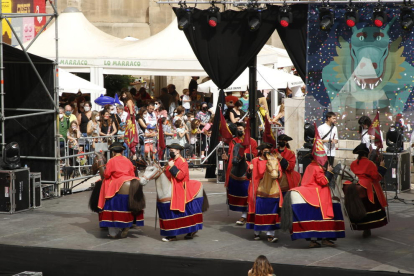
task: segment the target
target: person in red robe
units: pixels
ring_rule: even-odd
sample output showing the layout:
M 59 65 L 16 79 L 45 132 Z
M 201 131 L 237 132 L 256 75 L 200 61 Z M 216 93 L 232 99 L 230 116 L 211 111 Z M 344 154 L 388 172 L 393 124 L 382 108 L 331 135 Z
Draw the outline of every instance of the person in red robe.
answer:
M 116 142 L 111 145 L 110 150 L 115 153 L 115 156 L 110 159 L 106 165 L 103 182 L 101 188 L 98 204 L 98 208 L 102 210 L 99 214 L 100 227 L 108 227 L 110 237 L 117 237 L 120 233 L 123 238 L 127 235 L 129 229 L 135 220 L 137 226 L 143 226 L 143 211 L 139 212 L 139 214 L 135 216 L 133 215 L 128 206 L 129 196 L 128 194 L 118 194 L 124 182 L 130 181 L 134 179 L 139 180 L 139 178 L 135 176 L 135 170 L 133 165 L 129 159 L 122 155 L 123 151 L 126 149 L 120 142 Z
M 247 203 L 249 180 L 244 176 L 236 177 L 238 176 L 231 176 L 231 171 L 233 167 L 233 150 L 236 144 L 242 144 L 244 140 L 245 130 L 245 124 L 242 122 L 237 122 L 237 136 L 230 142 L 229 147 L 229 157 L 225 152 L 222 156 L 222 160 L 227 160 L 227 168 L 226 175 L 225 186 L 227 190 L 227 201 L 230 210 L 238 212 L 242 212 L 241 218 L 235 223 L 238 225 L 243 225 L 246 223 L 247 213 Z M 247 164 L 251 160 L 257 155 L 257 141 L 250 137 L 250 146 L 242 147 L 239 153 L 240 156 L 245 156 Z
M 354 149 L 353 153 L 358 155 L 358 159 L 352 162 L 350 167 L 352 171 L 359 179 L 356 189 L 359 196 L 365 208 L 366 214 L 362 220 L 354 221 L 351 219 L 352 230 L 363 230 L 363 237 L 366 238 L 371 236 L 371 229 L 378 228 L 384 226 L 388 223 L 385 208 L 388 205 L 381 186 L 380 181 L 385 174 L 387 170 L 385 166 L 385 162 L 382 160 L 378 167 L 375 163 L 368 159 L 369 150 L 365 143 L 362 143 Z M 346 195 L 345 200 L 349 200 L 349 196 L 347 192 L 352 182 L 345 181 L 343 189 Z
M 328 238 L 325 235 L 334 235 L 335 232 L 339 232 L 338 237 L 344 236 L 344 231 L 342 231 L 344 226 L 343 218 L 341 222 L 342 212 L 337 214 L 338 220 L 340 224 L 336 225 L 334 209 L 331 196 L 331 192 L 328 184 L 333 176 L 332 168 L 329 164 L 326 170 L 314 160 L 306 168 L 300 187 L 296 187 L 291 190 L 299 193 L 306 202 L 307 209 L 302 211 L 302 217 L 298 219 L 296 223 L 300 230 L 295 230 L 295 225 L 291 236 L 292 239 L 303 238 L 310 241 L 309 248 L 314 248 L 322 246 L 314 239 L 322 239 L 322 244 L 328 246 L 334 246 L 332 240 L 337 238 Z M 318 208 L 319 210 L 316 215 L 314 208 Z M 299 206 L 303 204 L 295 204 Z M 308 223 L 312 221 L 312 225 Z
M 280 228 L 280 223 L 279 210 L 283 203 L 283 198 L 278 180 L 272 183 L 270 190 L 263 191 L 258 187 L 262 184 L 260 180 L 269 181 L 265 176 L 267 168 L 268 157 L 274 145 L 265 142 L 256 148 L 261 151 L 260 152 L 259 156 L 253 159 L 247 172 L 247 177 L 251 180 L 250 183 L 248 193 L 248 212 L 246 228 L 254 230 L 254 240 L 260 240 L 260 231 L 266 231 L 267 240 L 272 243 L 279 241 L 275 234 L 275 230 Z M 279 177 L 282 172 L 279 163 Z M 263 184 L 268 185 L 269 183 Z
M 301 179 L 300 174 L 294 170 L 296 162 L 296 157 L 294 152 L 290 148 L 288 142 L 294 139 L 284 134 L 278 136 L 278 147 L 275 152 L 279 160 L 282 171 L 282 178 L 280 181 L 280 185 L 283 193 L 288 191 L 288 190 L 299 186 Z
M 160 204 L 157 205 L 159 210 L 161 234 L 166 235 L 162 240 L 166 242 L 177 240 L 176 235 L 183 234 L 188 234 L 183 238 L 188 239 L 192 239 L 198 231 L 202 229 L 203 218 L 202 213 L 203 197 L 195 199 L 202 187 L 201 182 L 189 179 L 189 171 L 187 161 L 182 157 L 180 153 L 184 148 L 181 145 L 174 143 L 166 147 L 170 149 L 170 159 L 166 168 L 165 169 L 165 173 L 168 179 L 170 179 L 172 185 L 171 189 L 171 201 L 168 207 Z M 169 221 L 168 225 L 164 222 L 168 220 Z M 175 221 L 175 223 L 170 222 Z

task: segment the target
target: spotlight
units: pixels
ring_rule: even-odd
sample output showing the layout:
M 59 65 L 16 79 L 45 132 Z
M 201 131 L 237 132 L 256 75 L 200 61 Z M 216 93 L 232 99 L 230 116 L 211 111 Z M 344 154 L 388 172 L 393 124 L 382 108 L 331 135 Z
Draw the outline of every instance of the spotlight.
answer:
M 282 27 L 287 27 L 293 22 L 293 18 L 291 10 L 291 8 L 285 4 L 285 5 L 280 8 L 279 11 L 278 16 L 278 20 Z
M 313 147 L 313 141 L 315 136 L 315 132 L 314 125 L 309 123 L 305 123 L 304 128 L 304 142 L 305 140 L 304 148 L 312 149 Z
M 350 5 L 346 7 L 345 18 L 345 19 L 347 26 L 352 28 L 353 27 L 358 23 L 359 18 L 358 13 L 355 7 L 356 6 Z
M 381 6 L 383 5 L 378 4 L 373 10 L 373 15 L 374 25 L 377 27 L 382 27 L 387 21 L 387 15 L 385 11 L 385 7 Z
M 213 6 L 208 9 L 207 23 L 208 21 L 209 26 L 214 27 L 215 27 L 220 23 L 221 19 L 220 9 L 217 7 Z
M 403 133 L 402 135 L 403 130 L 398 127 L 394 126 L 396 125 L 391 125 L 386 135 L 386 145 L 388 146 L 386 150 L 388 152 L 397 153 L 402 151 L 403 149 Z
M 188 28 L 191 24 L 192 22 L 192 18 L 193 8 L 184 6 L 180 8 L 177 16 L 178 18 L 178 26 L 179 30 L 184 30 Z
M 20 163 L 20 151 L 19 146 L 17 142 L 11 142 L 4 147 L 3 152 L 3 168 L 6 169 L 10 169 L 12 170 L 21 168 Z
M 257 7 L 253 7 L 248 9 L 249 12 L 248 17 L 248 25 L 250 29 L 252 32 L 256 31 L 260 28 L 262 20 L 261 13 L 262 11 L 263 10 Z
M 323 6 L 319 8 L 319 13 L 320 29 L 325 31 L 329 31 L 333 25 L 334 23 L 334 8 L 329 6 Z
M 411 6 L 402 6 L 401 9 L 400 21 L 402 29 L 410 31 L 414 25 L 414 16 L 413 7 Z

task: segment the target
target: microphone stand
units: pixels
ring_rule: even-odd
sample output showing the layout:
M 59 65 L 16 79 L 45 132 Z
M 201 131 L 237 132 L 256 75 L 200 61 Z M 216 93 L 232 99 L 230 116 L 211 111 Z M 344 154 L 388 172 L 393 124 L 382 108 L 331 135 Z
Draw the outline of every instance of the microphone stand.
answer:
M 399 166 L 398 163 L 398 152 L 396 151 L 399 151 L 399 142 L 401 138 L 402 140 L 402 134 L 399 134 L 397 140 L 395 144 L 396 146 L 395 153 L 394 151 L 393 157 L 390 164 L 392 168 L 392 166 L 393 162 L 397 161 L 397 166 L 400 170 L 401 163 Z M 395 173 L 397 173 L 396 178 L 396 182 L 394 183 L 395 187 L 395 195 L 393 199 L 391 200 L 396 200 L 405 204 L 407 204 L 405 201 L 405 199 L 402 199 L 398 197 L 398 172 Z M 391 173 L 391 178 L 392 176 L 392 171 Z

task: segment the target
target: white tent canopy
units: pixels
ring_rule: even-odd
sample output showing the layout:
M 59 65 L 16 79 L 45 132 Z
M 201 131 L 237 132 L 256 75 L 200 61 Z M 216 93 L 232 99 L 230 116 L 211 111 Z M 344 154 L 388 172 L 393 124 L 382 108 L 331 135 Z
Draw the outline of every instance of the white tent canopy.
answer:
M 179 76 L 206 75 L 183 32 L 178 30 L 176 19 L 164 30 L 151 37 L 137 41 L 130 41 L 114 37 L 103 32 L 97 28 L 86 19 L 82 12 L 75 8 L 67 8 L 59 17 L 58 21 L 59 35 L 59 66 L 71 72 L 87 72 L 91 74 L 91 82 L 103 86 L 103 74 L 136 75 Z M 29 49 L 31 53 L 44 57 L 55 59 L 55 28 L 53 24 L 42 33 Z M 282 61 L 286 56 L 286 51 L 265 45 L 258 56 L 258 64 L 266 64 L 270 65 L 277 64 L 280 55 Z
M 97 110 L 99 109 L 96 105 L 94 101 L 97 98 L 102 94 L 106 94 L 106 89 L 70 73 L 62 69 L 59 69 L 59 90 L 60 88 L 59 94 L 61 97 L 62 93 L 76 93 L 80 90 L 84 94 L 86 93 L 90 94 L 90 100 L 92 104 L 92 110 Z
M 264 66 L 258 65 L 257 68 L 257 89 L 261 90 L 270 89 L 279 89 L 288 87 L 291 88 L 298 86 L 300 87 L 304 84 L 301 78 L 297 76 L 284 72 L 284 71 L 272 69 Z M 238 91 L 245 91 L 248 89 L 249 81 L 249 69 L 247 68 L 228 88 L 224 89 L 225 92 Z M 198 85 L 198 91 L 206 93 L 217 93 L 219 89 L 212 80 L 206 82 Z

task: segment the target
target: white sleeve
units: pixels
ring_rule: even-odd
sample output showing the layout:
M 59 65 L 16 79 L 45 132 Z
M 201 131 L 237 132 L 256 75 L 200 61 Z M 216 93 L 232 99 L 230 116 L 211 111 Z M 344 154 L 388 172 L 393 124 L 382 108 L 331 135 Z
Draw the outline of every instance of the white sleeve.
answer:
M 333 138 L 331 139 L 335 139 L 339 141 L 338 133 L 337 128 L 335 125 L 333 132 L 334 132 L 334 135 L 332 136 Z
M 411 134 L 410 143 L 413 144 L 414 142 L 414 130 Z
M 316 129 L 318 129 L 318 133 L 319 133 L 321 140 L 324 135 L 325 135 L 323 125 L 320 126 Z

